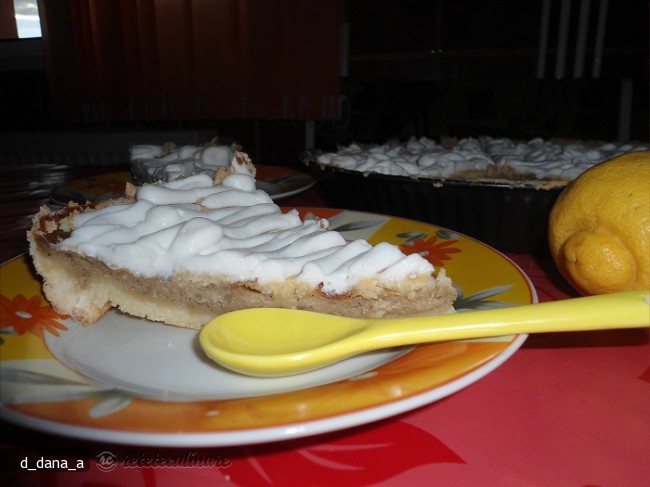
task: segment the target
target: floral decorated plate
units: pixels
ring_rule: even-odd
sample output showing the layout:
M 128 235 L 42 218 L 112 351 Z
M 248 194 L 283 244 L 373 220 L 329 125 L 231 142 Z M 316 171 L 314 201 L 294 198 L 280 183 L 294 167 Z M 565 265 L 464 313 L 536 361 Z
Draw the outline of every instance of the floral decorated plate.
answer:
M 525 335 L 440 343 L 369 353 L 314 372 L 291 377 L 267 379 L 244 377 L 225 370 L 204 357 L 197 343 L 197 332 L 131 318 L 112 310 L 91 327 L 84 327 L 54 312 L 44 299 L 39 282 L 32 274 L 27 256 L 2 264 L 0 331 L 0 414 L 6 420 L 48 432 L 85 439 L 154 446 L 219 446 L 260 443 L 302 437 L 368 423 L 420 407 L 458 391 L 487 375 L 511 356 L 525 340 Z M 538 301 L 529 278 L 511 261 L 493 249 L 473 239 L 429 224 L 375 214 L 339 210 L 302 208 L 301 215 L 313 214 L 330 219 L 331 228 L 341 231 L 347 239 L 366 238 L 372 243 L 389 240 L 407 253 L 419 252 L 437 267 L 444 266 L 460 292 L 455 306 L 462 313 L 473 309 L 528 304 Z
M 70 201 L 81 203 L 88 201 L 95 202 L 118 197 L 123 195 L 125 182 L 133 182 L 130 171 L 118 171 L 80 179 L 67 183 L 53 191 L 51 197 L 54 202 L 65 205 Z M 273 200 L 280 200 L 304 192 L 315 184 L 315 179 L 309 175 L 290 168 L 278 166 L 256 165 L 257 174 L 256 176 L 258 188 L 263 190 L 269 194 Z

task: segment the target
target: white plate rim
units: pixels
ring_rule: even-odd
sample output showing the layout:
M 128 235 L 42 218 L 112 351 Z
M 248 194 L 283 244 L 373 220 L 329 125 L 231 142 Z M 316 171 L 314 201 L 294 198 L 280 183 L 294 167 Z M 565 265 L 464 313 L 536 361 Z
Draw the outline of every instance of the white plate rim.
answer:
M 4 408 L 0 408 L 0 417 L 16 424 L 48 433 L 79 439 L 137 446 L 168 447 L 215 447 L 242 446 L 297 439 L 333 432 L 374 422 L 401 414 L 435 402 L 463 389 L 484 377 L 496 369 L 511 357 L 524 343 L 528 335 L 518 335 L 502 352 L 481 366 L 455 380 L 409 397 L 360 410 L 326 418 L 297 423 L 244 430 L 195 433 L 151 433 L 120 431 L 65 424 L 33 417 Z
M 287 167 L 287 170 L 295 171 L 295 174 L 291 174 L 292 183 L 289 188 L 283 188 L 282 185 L 275 184 L 280 191 L 268 193 L 273 201 L 284 199 L 297 195 L 313 187 L 316 183 L 316 179 L 308 174 L 298 171 L 293 170 Z M 68 186 L 81 180 L 90 179 L 90 177 L 85 178 L 79 178 L 59 186 L 52 191 L 50 195 L 50 200 L 57 205 L 67 205 L 70 200 L 83 203 L 81 195 L 75 196 L 75 191 Z M 101 174 L 95 177 L 109 176 L 109 175 L 128 172 L 128 169 L 121 171 L 115 171 L 104 174 Z M 110 193 L 100 199 L 116 198 L 121 195 Z M 99 201 L 99 196 L 91 199 L 92 202 Z M 261 178 L 260 182 L 268 182 Z M 270 166 L 280 168 L 283 166 Z

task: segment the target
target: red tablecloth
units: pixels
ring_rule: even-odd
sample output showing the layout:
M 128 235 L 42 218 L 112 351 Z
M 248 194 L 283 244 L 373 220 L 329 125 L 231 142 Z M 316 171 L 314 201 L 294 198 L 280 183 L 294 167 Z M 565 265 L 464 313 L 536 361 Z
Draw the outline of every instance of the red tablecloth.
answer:
M 33 460 L 45 456 L 53 449 L 72 449 L 84 457 L 90 468 L 84 472 L 27 472 L 16 468 L 2 473 L 6 485 L 55 486 L 138 486 L 157 487 L 235 485 L 247 486 L 366 485 L 518 486 L 644 486 L 650 483 L 650 349 L 648 329 L 535 335 L 529 338 L 523 347 L 506 363 L 486 377 L 450 397 L 390 419 L 326 435 L 255 446 L 219 448 L 149 448 L 90 442 L 58 437 L 2 422 L 0 453 L 4 458 L 23 454 Z M 3 210 L 0 255 L 3 261 L 22 250 L 26 215 L 39 205 L 45 194 L 12 199 L 7 176 L 3 170 L 1 206 Z M 508 254 L 532 279 L 541 301 L 561 299 L 575 295 L 557 275 L 548 258 L 523 254 Z M 316 189 L 281 203 L 288 206 L 320 206 L 324 204 Z M 117 461 L 109 467 L 99 460 L 109 458 Z M 182 463 L 170 469 L 170 462 Z

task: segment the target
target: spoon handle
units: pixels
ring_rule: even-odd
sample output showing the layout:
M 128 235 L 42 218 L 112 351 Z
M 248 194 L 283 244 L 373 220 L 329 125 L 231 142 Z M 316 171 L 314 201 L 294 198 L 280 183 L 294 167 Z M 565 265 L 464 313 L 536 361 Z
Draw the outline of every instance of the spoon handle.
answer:
M 528 333 L 575 331 L 643 327 L 650 327 L 650 291 L 644 290 L 593 296 L 536 304 L 432 316 L 388 319 L 381 325 L 370 327 L 355 337 L 355 342 L 361 343 L 367 338 L 369 350 L 382 347 L 378 344 L 387 339 L 394 345 L 407 345 L 425 342 L 479 338 Z

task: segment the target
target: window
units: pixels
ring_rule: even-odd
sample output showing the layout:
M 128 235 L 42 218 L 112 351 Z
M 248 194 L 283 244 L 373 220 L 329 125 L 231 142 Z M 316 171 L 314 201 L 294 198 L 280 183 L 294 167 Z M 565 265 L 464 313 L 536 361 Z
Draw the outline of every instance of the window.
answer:
M 37 0 L 0 0 L 0 40 L 13 41 L 23 38 L 41 38 L 42 36 L 38 4 Z
M 21 38 L 28 38 L 41 37 L 42 35 L 37 0 L 13 0 L 14 4 L 15 15 L 18 37 Z

